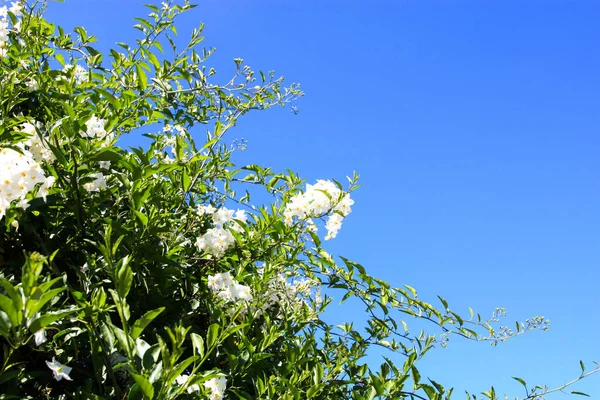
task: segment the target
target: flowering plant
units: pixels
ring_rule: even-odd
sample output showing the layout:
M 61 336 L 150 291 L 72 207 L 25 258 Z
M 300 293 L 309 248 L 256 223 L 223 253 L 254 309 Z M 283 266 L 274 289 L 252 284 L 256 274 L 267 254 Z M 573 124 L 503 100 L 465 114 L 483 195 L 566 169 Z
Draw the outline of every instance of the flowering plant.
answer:
M 277 172 L 258 165 L 236 166 L 231 155 L 238 149 L 227 142 L 226 133 L 248 112 L 286 105 L 303 95 L 297 85 L 286 86 L 274 73 L 256 73 L 240 59 L 235 60 L 236 75 L 224 85 L 211 83 L 215 70 L 205 66 L 212 50 L 200 48 L 202 25 L 183 46 L 174 39 L 176 18 L 195 7 L 187 1 L 148 5 L 149 16 L 137 19 L 140 38 L 134 46 L 123 44 L 104 55 L 93 47 L 95 39 L 79 26 L 72 35 L 44 19 L 45 0 L 0 5 L 0 224 L 4 227 L 0 236 L 0 398 L 145 399 L 205 398 L 214 399 L 299 399 L 450 398 L 452 391 L 433 380 L 422 381 L 418 363 L 433 347 L 444 346 L 452 336 L 495 344 L 534 329 L 547 329 L 548 321 L 539 316 L 518 324 L 515 332 L 498 324 L 504 311 L 498 308 L 491 319 L 461 317 L 440 297 L 440 307 L 423 301 L 412 287 L 395 288 L 368 274 L 362 265 L 343 258 L 335 259 L 326 252 L 321 239 L 334 239 L 351 211 L 358 175 L 351 176 L 346 186 L 332 179 L 307 184 L 293 172 Z M 356 299 L 364 307 L 365 327 L 359 328 L 350 323 L 334 326 L 322 314 L 336 296 Z M 151 140 L 147 148 L 122 148 L 119 139 L 141 133 Z M 377 368 L 365 360 L 374 345 L 390 353 Z M 407 323 L 416 320 L 429 324 L 432 330 L 413 335 Z M 521 378 L 530 400 L 552 391 L 540 386 L 530 388 Z M 271 199 L 260 207 L 252 202 L 256 195 Z M 497 397 L 493 389 L 482 395 L 493 400 Z

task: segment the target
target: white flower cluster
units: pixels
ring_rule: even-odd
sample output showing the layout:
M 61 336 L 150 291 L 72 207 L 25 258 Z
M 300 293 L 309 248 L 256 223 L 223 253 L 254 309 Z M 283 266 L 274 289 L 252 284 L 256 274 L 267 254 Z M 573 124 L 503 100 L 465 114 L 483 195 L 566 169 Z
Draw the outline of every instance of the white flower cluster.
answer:
M 29 201 L 26 196 L 40 184 L 36 197 L 41 197 L 45 199 L 51 186 L 54 182 L 54 176 L 46 177 L 40 166 L 34 159 L 32 154 L 28 151 L 24 150 L 20 153 L 11 149 L 5 148 L 0 150 L 0 219 L 4 216 L 6 211 L 14 201 L 17 201 L 17 207 L 27 209 Z
M 63 68 L 63 72 L 67 73 L 72 71 L 73 75 L 75 79 L 75 83 L 79 85 L 80 84 L 87 83 L 89 79 L 88 75 L 88 71 L 86 69 L 79 65 L 66 64 Z
M 167 123 L 163 129 L 163 132 L 166 133 L 176 134 L 182 137 L 185 137 L 187 133 L 185 129 L 181 126 L 179 125 L 175 125 L 173 126 Z
M 114 133 L 107 133 L 105 129 L 106 120 L 95 117 L 97 116 L 92 116 L 86 123 L 86 131 L 81 133 L 83 137 L 102 140 L 102 147 L 108 147 L 111 143 L 114 138 Z
M 225 397 L 226 383 L 227 382 L 225 377 L 220 377 L 218 378 L 213 378 L 203 383 L 203 386 L 210 389 L 211 393 L 209 399 L 212 400 L 221 400 Z M 175 379 L 178 385 L 182 386 L 186 384 L 190 377 L 186 374 L 182 374 Z M 186 389 L 189 394 L 200 391 L 200 386 L 197 384 L 192 384 Z
M 101 173 L 99 172 L 90 175 L 87 177 L 90 177 L 95 178 L 90 182 L 86 182 L 83 186 L 88 192 L 92 192 L 99 191 L 103 189 L 106 189 L 107 185 L 105 176 Z
M 228 303 L 241 301 L 251 302 L 253 299 L 251 288 L 245 285 L 240 284 L 233 280 L 229 271 L 224 273 L 219 273 L 213 276 L 208 276 L 208 286 L 212 292 L 214 292 L 218 298 L 226 301 Z
M 176 378 L 176 381 L 178 385 L 183 386 L 189 379 L 189 375 L 185 374 L 182 374 Z M 187 391 L 190 395 L 191 394 L 196 391 L 199 391 L 200 389 L 199 385 L 195 384 L 194 384 L 187 387 Z
M 30 123 L 24 123 L 19 127 L 19 131 L 27 134 L 31 137 L 28 140 L 18 145 L 24 150 L 26 145 L 33 158 L 36 162 L 40 163 L 44 162 L 51 163 L 55 161 L 55 156 L 44 140 L 40 137 L 36 131 L 36 126 Z M 37 124 L 39 128 L 39 124 Z
M 207 388 L 211 390 L 211 393 L 209 399 L 212 400 L 220 400 L 224 398 L 224 393 L 226 389 L 226 378 L 222 377 L 217 378 L 213 378 L 203 383 L 203 385 Z
M 246 223 L 247 216 L 244 210 L 230 210 L 224 207 L 217 209 L 210 205 L 208 206 L 200 206 L 198 209 L 198 214 L 211 216 L 214 227 L 210 229 L 203 235 L 197 238 L 196 245 L 200 251 L 207 251 L 217 257 L 221 257 L 229 247 L 233 245 L 236 240 L 229 230 L 231 229 L 237 232 L 242 232 L 243 228 L 237 221 Z
M 10 7 L 8 8 L 5 6 L 0 7 L 0 57 L 5 57 L 7 53 L 8 36 L 10 31 L 9 26 L 8 16 L 8 12 L 12 13 L 16 17 L 22 16 L 22 5 L 18 2 L 12 2 Z M 19 25 L 13 27 L 14 31 L 19 29 Z M 20 25 L 20 22 L 16 23 Z
M 266 291 L 261 297 L 265 302 L 258 310 L 258 315 L 279 307 L 279 313 L 274 317 L 283 318 L 285 310 L 295 310 L 308 304 L 306 300 L 313 295 L 313 289 L 318 286 L 315 281 L 308 279 L 289 281 L 284 273 L 279 273 L 268 282 Z M 320 294 L 317 289 L 315 297 L 318 304 L 320 301 Z M 264 267 L 258 270 L 261 276 L 264 272 Z
M 327 230 L 326 240 L 333 238 L 336 236 L 342 224 L 342 220 L 351 212 L 351 207 L 354 203 L 349 194 L 342 192 L 332 181 L 318 180 L 315 185 L 308 184 L 305 192 L 292 197 L 286 207 L 284 212 L 285 222 L 288 226 L 292 225 L 295 217 L 301 220 L 307 221 L 310 230 L 316 231 L 316 226 L 311 218 L 321 216 L 332 212 L 327 221 L 325 226 Z
M 155 150 L 155 157 L 163 163 L 171 163 L 175 162 L 177 158 L 176 149 L 177 136 L 183 138 L 187 138 L 187 132 L 181 125 L 173 125 L 167 124 L 162 131 L 163 136 L 161 138 L 162 150 Z M 186 161 L 190 154 L 184 153 L 182 158 L 178 161 Z M 171 155 L 168 155 L 170 151 Z
M 27 87 L 29 92 L 37 91 L 39 88 L 39 86 L 36 80 L 32 78 L 26 82 L 25 83 L 26 87 Z

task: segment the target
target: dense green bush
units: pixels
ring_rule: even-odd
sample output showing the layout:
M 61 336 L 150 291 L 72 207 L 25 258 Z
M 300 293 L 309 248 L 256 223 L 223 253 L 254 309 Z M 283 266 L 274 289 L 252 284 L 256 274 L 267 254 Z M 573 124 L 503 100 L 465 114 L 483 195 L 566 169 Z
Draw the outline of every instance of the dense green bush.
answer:
M 91 47 L 95 39 L 79 27 L 72 35 L 43 19 L 44 1 L 0 7 L 0 213 L 3 229 L 0 237 L 0 341 L 3 353 L 0 374 L 0 398 L 153 399 L 195 398 L 296 399 L 450 398 L 451 392 L 432 380 L 421 380 L 417 365 L 430 349 L 444 345 L 451 335 L 494 343 L 548 324 L 543 318 L 533 318 L 511 330 L 498 325 L 501 309 L 487 322 L 475 315 L 465 318 L 451 311 L 443 298 L 439 308 L 420 300 L 412 287 L 396 288 L 369 275 L 361 265 L 343 258 L 336 262 L 324 249 L 322 239 L 332 239 L 351 210 L 350 192 L 357 187 L 357 175 L 345 186 L 333 180 L 307 184 L 291 171 L 280 173 L 257 165 L 235 166 L 230 159 L 236 148 L 223 142 L 223 137 L 243 114 L 287 104 L 303 94 L 295 84 L 288 87 L 272 73 L 256 73 L 236 58 L 236 73 L 226 85 L 210 83 L 215 71 L 204 66 L 211 51 L 200 47 L 202 26 L 193 32 L 187 45 L 179 49 L 173 40 L 175 18 L 194 7 L 188 3 L 149 6 L 150 14 L 135 25 L 141 36 L 135 45 L 124 44 L 104 55 Z M 353 298 L 364 305 L 366 327 L 332 326 L 320 317 L 334 294 L 342 299 Z M 120 148 L 119 137 L 142 129 L 151 142 L 147 148 Z M 379 368 L 366 364 L 365 355 L 373 345 L 390 352 Z M 435 332 L 413 335 L 406 322 L 425 320 Z M 253 195 L 271 199 L 266 206 L 252 206 Z M 547 388 L 528 388 L 527 398 L 538 398 Z M 201 140 L 189 133 L 199 124 L 207 136 Z M 483 395 L 496 398 L 493 389 Z

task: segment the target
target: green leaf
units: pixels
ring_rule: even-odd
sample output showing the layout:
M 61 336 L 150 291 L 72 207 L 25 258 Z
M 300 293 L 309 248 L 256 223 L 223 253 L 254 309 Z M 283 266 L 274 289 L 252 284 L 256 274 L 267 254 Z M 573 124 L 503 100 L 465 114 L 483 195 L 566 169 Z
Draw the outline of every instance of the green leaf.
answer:
M 13 301 L 8 297 L 0 294 L 0 309 L 5 312 L 10 322 L 11 326 L 17 326 L 19 325 L 17 313 L 20 311 L 15 309 Z
M 144 397 L 144 399 L 152 399 L 154 396 L 154 388 L 153 386 L 148 379 L 141 375 L 131 372 L 131 376 L 133 377 L 135 381 L 138 385 L 141 390 Z
M 154 320 L 158 315 L 164 311 L 165 307 L 162 307 L 146 312 L 143 316 L 134 323 L 131 329 L 130 334 L 133 339 L 137 339 L 141 334 L 148 324 Z
M 118 99 L 107 91 L 99 88 L 97 88 L 96 91 L 104 96 L 117 112 L 119 109 L 120 111 L 121 105 Z
M 135 344 L 130 341 L 128 336 L 126 335 L 125 334 L 123 330 L 113 325 L 112 324 L 111 328 L 114 333 L 115 336 L 120 343 L 123 349 L 127 351 L 130 349 L 134 348 Z
M 29 318 L 33 317 L 36 313 L 40 311 L 45 304 L 67 288 L 63 287 L 61 288 L 53 289 L 43 294 L 38 300 L 30 299 L 27 304 L 26 311 L 28 319 Z
M 15 315 L 16 319 L 16 323 L 13 323 L 14 326 L 20 325 L 23 317 L 22 312 L 23 308 L 22 297 L 15 289 L 9 281 L 3 278 L 0 278 L 0 283 L 3 287 L 12 301 L 13 307 L 16 313 Z M 9 316 L 10 319 L 10 313 L 5 310 Z
M 142 225 L 146 227 L 148 224 L 148 217 L 143 213 L 139 211 L 135 210 L 133 210 L 135 215 L 139 219 L 142 224 Z
M 521 378 L 516 377 L 512 377 L 512 378 L 520 383 L 527 389 L 527 385 L 525 381 Z
M 309 233 L 313 241 L 317 247 L 318 248 L 322 247 L 321 246 L 321 241 L 319 237 L 314 232 L 310 231 L 309 232 Z
M 21 373 L 20 369 L 16 368 L 14 368 L 10 370 L 1 374 L 0 375 L 0 384 L 2 384 L 9 381 L 10 380 L 17 379 L 18 375 Z
M 43 293 L 47 292 L 56 282 L 63 279 L 63 276 L 59 276 L 59 277 L 53 279 L 47 282 L 45 282 L 41 284 L 39 284 L 38 289 Z
M 149 378 L 148 378 L 150 382 L 154 384 L 157 381 L 161 378 L 163 370 L 162 365 L 162 361 L 161 361 L 154 365 L 153 366 Z
M 183 372 L 190 364 L 198 359 L 198 356 L 193 356 L 188 358 L 176 366 L 174 368 L 169 375 L 169 379 L 167 380 L 167 384 L 168 384 L 172 383 L 175 379 L 183 373 Z
M 150 347 L 150 346 L 147 342 L 140 338 L 135 339 L 137 355 L 142 359 L 145 353 Z
M 417 297 L 417 294 L 416 290 L 412 287 L 408 285 L 403 285 L 412 293 L 413 297 Z
M 129 265 L 129 258 L 128 256 L 122 259 L 122 265 L 118 272 L 118 277 L 117 275 L 118 280 L 117 285 L 118 293 L 121 298 L 126 298 L 130 290 L 132 284 L 133 278 L 133 273 L 131 268 Z
M 418 370 L 413 364 L 411 367 L 411 368 L 413 379 L 413 380 L 415 383 L 419 383 L 421 378 L 420 372 Z
M 447 311 L 448 308 L 448 304 L 447 301 L 443 298 L 439 296 L 438 297 L 442 303 L 444 307 Z
M 6 337 L 4 338 L 9 338 L 10 336 L 11 324 L 9 319 L 7 315 L 4 311 L 0 311 L 0 335 Z
M 433 400 L 434 399 L 437 397 L 437 394 L 435 390 L 432 386 L 426 384 L 422 384 L 420 385 L 419 385 L 421 389 L 423 389 L 427 395 L 429 399 Z
M 155 344 L 145 351 L 143 356 L 142 365 L 145 369 L 151 369 L 156 363 L 158 359 L 158 357 L 160 353 L 160 346 L 157 342 L 157 344 Z
M 191 179 L 186 169 L 183 170 L 182 179 L 183 189 L 184 191 L 188 191 L 190 187 L 191 183 Z
M 191 336 L 193 346 L 195 350 L 201 358 L 204 357 L 205 350 L 204 347 L 204 342 L 203 338 L 199 335 L 195 333 L 192 333 Z
M 122 156 L 118 153 L 117 152 L 110 149 L 105 149 L 96 154 L 95 159 L 97 161 L 106 161 L 117 162 L 122 159 Z
M 446 391 L 445 390 L 442 385 L 428 378 L 429 380 L 434 386 L 440 394 L 442 394 Z
M 219 324 L 213 323 L 215 324 L 210 325 L 208 329 L 207 336 L 207 346 L 209 350 L 209 351 L 213 349 L 217 342 L 220 328 Z
M 147 87 L 147 77 L 145 72 L 140 65 L 141 64 L 136 64 L 136 70 L 138 86 L 139 86 L 141 90 L 145 90 Z
M 588 397 L 589 397 L 591 396 L 585 393 L 576 391 L 572 391 L 571 394 L 583 396 Z
M 48 326 L 53 323 L 62 319 L 80 310 L 78 309 L 72 309 L 70 310 L 64 310 L 45 314 L 34 320 L 32 322 L 29 327 L 30 332 L 34 333 Z

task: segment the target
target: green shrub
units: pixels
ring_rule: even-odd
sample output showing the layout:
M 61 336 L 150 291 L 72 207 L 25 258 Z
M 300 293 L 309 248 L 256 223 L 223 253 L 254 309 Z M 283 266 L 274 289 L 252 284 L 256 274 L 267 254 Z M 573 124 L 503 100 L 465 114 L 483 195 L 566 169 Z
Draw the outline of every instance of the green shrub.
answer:
M 413 287 L 395 288 L 369 275 L 361 265 L 341 257 L 337 262 L 325 251 L 323 239 L 332 239 L 352 208 L 351 192 L 357 187 L 357 175 L 344 186 L 333 179 L 307 184 L 292 171 L 278 172 L 256 165 L 238 167 L 230 161 L 235 148 L 223 142 L 224 136 L 246 112 L 286 105 L 303 95 L 297 85 L 286 86 L 272 73 L 256 73 L 236 58 L 236 74 L 225 86 L 210 82 L 215 71 L 204 66 L 212 51 L 200 47 L 202 26 L 193 32 L 185 48 L 174 45 L 175 18 L 194 7 L 188 3 L 148 6 L 151 14 L 136 21 L 142 38 L 134 45 L 123 44 L 104 55 L 92 47 L 95 38 L 79 27 L 72 35 L 43 19 L 44 1 L 0 8 L 0 213 L 3 229 L 0 235 L 0 341 L 3 353 L 0 375 L 0 398 L 147 399 L 203 398 L 260 399 L 298 399 L 449 398 L 452 392 L 433 381 L 421 380 L 417 365 L 427 352 L 453 335 L 496 343 L 548 324 L 543 318 L 533 318 L 511 330 L 497 326 L 500 308 L 488 322 L 475 315 L 465 319 L 452 311 L 441 297 L 439 308 L 419 299 Z M 334 292 L 364 305 L 366 328 L 356 328 L 350 323 L 334 327 L 321 318 Z M 151 142 L 146 148 L 120 148 L 119 137 L 142 129 Z M 366 363 L 365 355 L 375 345 L 390 353 L 377 370 Z M 413 334 L 402 318 L 429 322 L 435 333 Z M 191 128 L 201 125 L 206 132 L 204 140 L 191 136 Z M 271 199 L 265 206 L 251 206 L 254 194 Z M 536 398 L 547 389 L 528 390 L 527 398 Z M 484 396 L 496 398 L 493 389 Z

